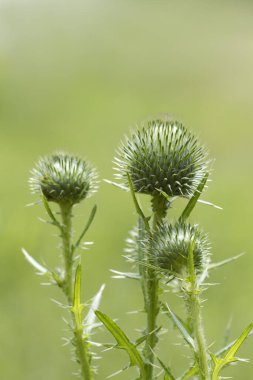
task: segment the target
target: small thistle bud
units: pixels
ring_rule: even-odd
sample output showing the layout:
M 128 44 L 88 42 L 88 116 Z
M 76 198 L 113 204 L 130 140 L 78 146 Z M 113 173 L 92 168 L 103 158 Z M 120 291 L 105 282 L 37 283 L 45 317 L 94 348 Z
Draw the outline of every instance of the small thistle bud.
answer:
M 147 125 L 133 133 L 131 138 L 127 138 L 125 143 L 122 144 L 118 151 L 118 155 L 115 159 L 117 173 L 116 178 L 123 181 L 127 185 L 127 174 L 128 172 L 133 183 L 134 191 L 139 193 L 148 194 L 154 197 L 160 194 L 162 191 L 171 197 L 178 196 L 188 197 L 193 194 L 207 169 L 206 155 L 206 151 L 199 145 L 197 140 L 183 125 L 176 121 L 171 121 L 153 120 Z
M 52 201 L 61 204 L 68 204 L 73 205 L 80 202 L 83 199 L 88 197 L 97 190 L 97 175 L 95 170 L 86 162 L 78 157 L 61 152 L 47 157 L 41 158 L 34 169 L 32 171 L 32 176 L 29 181 L 32 192 L 37 193 L 42 193 L 48 201 Z
M 209 261 L 210 249 L 206 234 L 199 230 L 197 225 L 176 223 L 174 226 L 170 224 L 162 224 L 154 235 L 152 243 L 150 248 L 152 249 L 152 255 L 151 260 L 156 267 L 167 270 L 173 275 L 179 275 L 187 271 L 189 253 L 194 240 L 194 250 L 193 248 L 194 264 L 196 273 L 201 273 L 206 268 Z

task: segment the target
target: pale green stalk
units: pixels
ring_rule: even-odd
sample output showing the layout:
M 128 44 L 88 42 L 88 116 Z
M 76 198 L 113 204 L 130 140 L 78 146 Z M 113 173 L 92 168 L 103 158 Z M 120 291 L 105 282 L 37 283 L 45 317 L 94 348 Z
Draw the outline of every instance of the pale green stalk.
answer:
M 72 205 L 70 204 L 62 204 L 60 207 L 62 220 L 61 233 L 63 254 L 65 270 L 64 275 L 63 286 L 63 290 L 68 300 L 68 304 L 72 305 L 73 297 L 73 266 L 72 247 L 71 243 L 72 225 L 71 221 Z
M 208 363 L 208 349 L 206 344 L 202 322 L 201 311 L 201 301 L 200 296 L 201 290 L 196 277 L 194 265 L 194 255 L 193 257 L 194 244 L 192 244 L 189 254 L 189 266 L 188 264 L 189 272 L 189 277 L 190 287 L 187 300 L 189 317 L 189 322 L 193 335 L 195 339 L 196 347 L 195 356 L 198 364 L 199 370 L 199 380 L 210 380 L 210 373 Z
M 147 326 L 146 330 L 147 336 L 144 349 L 144 355 L 146 362 L 146 375 L 145 380 L 152 380 L 153 376 L 154 353 L 154 349 L 158 341 L 157 333 L 156 332 L 157 326 L 156 322 L 160 307 L 159 302 L 158 289 L 159 291 L 159 281 L 156 270 L 152 268 L 148 266 L 142 271 L 145 277 L 142 281 L 144 284 L 141 289 L 145 289 L 145 294 L 143 291 L 144 298 L 145 308 L 147 315 Z M 150 236 L 150 246 L 151 244 L 150 256 L 152 256 L 152 235 L 158 227 L 166 213 L 166 202 L 165 198 L 161 195 L 153 198 L 152 202 L 154 214 L 153 215 L 153 221 L 152 232 Z M 152 257 L 147 257 L 147 264 L 152 264 Z
M 69 306 L 73 306 L 73 263 L 72 226 L 71 219 L 72 205 L 68 204 L 65 204 L 60 207 L 61 211 L 62 223 L 61 229 L 62 245 L 64 260 L 65 269 L 64 278 L 62 285 L 62 288 L 67 298 Z M 77 360 L 81 368 L 82 380 L 92 380 L 93 378 L 92 371 L 90 365 L 90 355 L 88 349 L 86 340 L 83 334 L 83 328 L 81 314 L 76 312 L 73 307 L 71 310 L 73 325 L 73 329 L 74 339 L 73 341 L 75 348 Z

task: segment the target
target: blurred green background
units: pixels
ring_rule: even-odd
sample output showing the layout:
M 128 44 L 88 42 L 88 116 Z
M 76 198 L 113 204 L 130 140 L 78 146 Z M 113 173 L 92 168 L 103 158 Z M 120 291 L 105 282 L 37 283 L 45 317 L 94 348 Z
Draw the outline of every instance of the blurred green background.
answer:
M 253 320 L 252 290 L 253 286 L 252 218 L 253 212 L 252 196 L 253 86 L 253 3 L 249 1 L 129 1 L 0 0 L 0 164 L 1 168 L 0 207 L 0 342 L 0 378 L 6 380 L 68 380 L 76 367 L 69 359 L 69 348 L 62 345 L 61 337 L 68 335 L 62 316 L 62 310 L 49 299 L 63 300 L 57 289 L 40 286 L 40 280 L 21 255 L 20 249 L 23 245 L 32 255 L 52 266 L 56 265 L 59 257 L 58 242 L 53 227 L 40 222 L 37 217 L 46 217 L 42 206 L 24 208 L 37 198 L 30 194 L 27 184 L 29 172 L 39 156 L 61 149 L 78 154 L 89 159 L 99 170 L 101 178 L 113 179 L 112 162 L 114 152 L 122 137 L 132 126 L 146 118 L 166 113 L 180 120 L 196 133 L 207 146 L 215 161 L 211 184 L 203 198 L 223 206 L 223 212 L 200 204 L 191 219 L 199 222 L 209 234 L 213 249 L 213 259 L 217 261 L 242 252 L 247 253 L 242 259 L 212 274 L 210 280 L 222 284 L 210 288 L 206 294 L 204 321 L 208 339 L 214 350 L 220 348 L 226 323 L 232 318 L 231 341 Z M 136 218 L 129 195 L 101 181 L 100 192 L 75 209 L 76 218 L 75 229 L 79 231 L 94 203 L 98 203 L 98 215 L 86 239 L 95 241 L 95 245 L 83 254 L 84 274 L 83 294 L 86 299 L 92 296 L 103 282 L 107 284 L 101 308 L 112 316 L 135 339 L 145 317 L 126 313 L 143 307 L 139 285 L 129 280 L 111 280 L 109 269 L 130 270 L 121 255 L 125 245 L 124 241 Z M 163 337 L 159 353 L 180 374 L 186 364 L 189 352 L 174 343 L 181 341 L 166 318 L 163 324 L 169 329 L 168 337 Z M 223 374 L 239 380 L 253 379 L 253 342 L 251 336 L 240 351 L 241 356 L 250 358 L 252 362 L 227 369 Z M 127 359 L 124 352 L 104 352 L 97 379 L 102 380 L 126 363 Z M 167 295 L 168 302 L 178 313 L 182 312 L 179 300 L 172 295 Z M 114 341 L 107 334 L 99 332 L 93 340 Z M 129 371 L 115 378 L 125 380 L 134 378 L 133 371 Z M 178 202 L 173 213 L 178 214 L 184 205 Z

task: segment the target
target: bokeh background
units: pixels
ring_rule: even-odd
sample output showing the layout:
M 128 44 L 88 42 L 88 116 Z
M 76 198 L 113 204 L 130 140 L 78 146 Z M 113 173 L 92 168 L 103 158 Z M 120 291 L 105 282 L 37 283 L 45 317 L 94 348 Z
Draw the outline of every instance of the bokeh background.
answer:
M 0 200 L 0 378 L 6 380 L 68 380 L 76 368 L 69 358 L 69 348 L 62 345 L 62 336 L 68 336 L 61 309 L 49 299 L 63 300 L 57 289 L 40 286 L 40 279 L 20 254 L 22 245 L 36 258 L 54 266 L 59 260 L 58 240 L 52 227 L 38 221 L 45 216 L 42 206 L 24 207 L 37 199 L 29 191 L 27 183 L 29 172 L 39 156 L 63 149 L 87 158 L 98 167 L 101 178 L 113 179 L 112 161 L 116 147 L 126 132 L 144 119 L 166 113 L 180 120 L 197 134 L 215 159 L 211 183 L 203 198 L 223 206 L 223 212 L 200 204 L 191 219 L 201 224 L 209 234 L 213 249 L 213 260 L 217 261 L 242 252 L 247 252 L 240 260 L 214 272 L 209 280 L 220 285 L 211 287 L 205 295 L 208 300 L 205 304 L 204 319 L 208 340 L 215 350 L 221 346 L 228 321 L 232 320 L 231 341 L 253 320 L 252 291 L 253 287 L 252 204 L 253 78 L 253 1 L 193 1 L 34 0 L 0 0 L 0 170 L 1 175 Z M 143 307 L 139 285 L 129 280 L 113 280 L 108 269 L 130 270 L 123 258 L 124 241 L 136 218 L 129 195 L 101 181 L 100 192 L 75 209 L 75 228 L 78 233 L 87 218 L 93 204 L 98 203 L 98 215 L 86 238 L 95 242 L 91 250 L 83 253 L 84 278 L 83 283 L 83 294 L 86 299 L 91 297 L 105 281 L 106 288 L 100 310 L 110 314 L 132 338 L 137 337 L 144 320 L 143 314 L 126 314 Z M 171 364 L 177 375 L 186 367 L 189 352 L 176 344 L 181 342 L 168 319 L 163 321 L 169 335 L 160 344 L 160 356 Z M 253 379 L 253 341 L 251 336 L 240 351 L 241 356 L 250 358 L 252 362 L 227 369 L 223 374 L 239 380 Z M 128 362 L 124 352 L 105 352 L 100 363 L 98 379 L 102 380 Z M 172 295 L 167 295 L 167 301 L 176 312 L 182 313 L 181 302 Z M 94 340 L 113 342 L 112 338 L 103 331 L 94 336 Z M 124 380 L 134 379 L 134 370 L 115 377 Z M 172 215 L 178 215 L 184 204 L 177 203 Z

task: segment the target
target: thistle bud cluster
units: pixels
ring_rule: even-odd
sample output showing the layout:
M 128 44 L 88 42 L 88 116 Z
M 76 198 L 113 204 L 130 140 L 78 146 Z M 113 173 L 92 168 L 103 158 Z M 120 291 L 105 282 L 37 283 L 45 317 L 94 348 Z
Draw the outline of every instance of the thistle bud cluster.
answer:
M 162 219 L 166 216 L 168 205 L 168 199 L 175 197 L 191 198 L 207 171 L 208 165 L 207 152 L 199 143 L 196 137 L 177 121 L 173 121 L 154 119 L 135 132 L 121 144 L 115 159 L 116 167 L 116 179 L 123 181 L 127 185 L 126 179 L 130 176 L 134 191 L 138 193 L 148 194 L 152 197 L 151 202 L 153 213 L 159 212 Z M 201 273 L 206 267 L 209 261 L 210 251 L 206 236 L 197 226 L 184 223 L 169 224 L 164 221 L 155 228 L 151 243 L 145 240 L 142 244 L 148 255 L 150 263 L 161 270 L 167 271 L 170 275 L 179 276 L 187 267 L 189 252 L 192 243 L 194 240 L 194 249 L 193 254 L 196 273 Z

